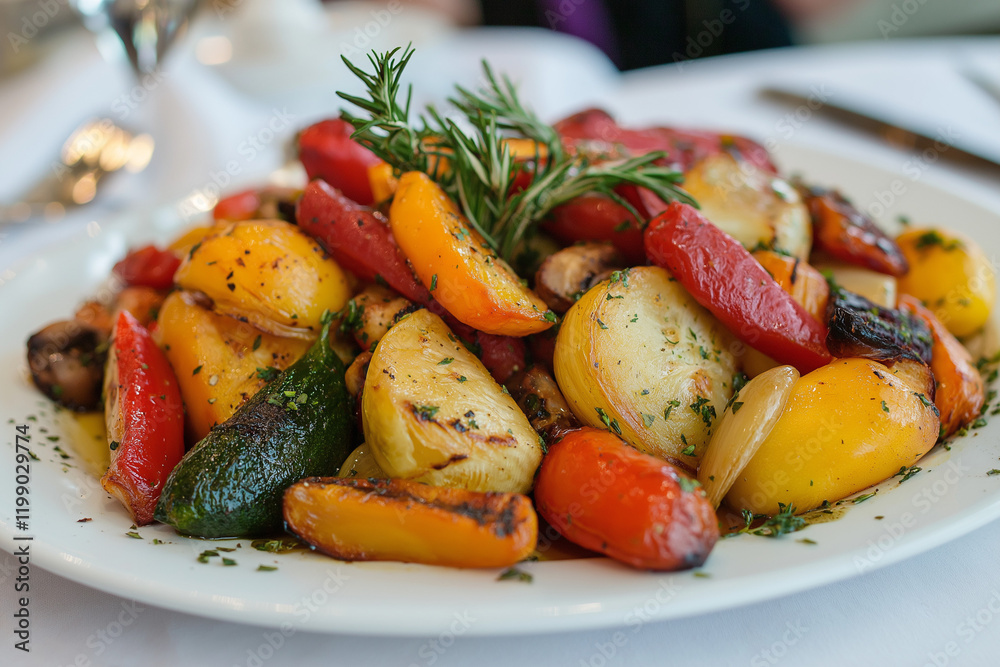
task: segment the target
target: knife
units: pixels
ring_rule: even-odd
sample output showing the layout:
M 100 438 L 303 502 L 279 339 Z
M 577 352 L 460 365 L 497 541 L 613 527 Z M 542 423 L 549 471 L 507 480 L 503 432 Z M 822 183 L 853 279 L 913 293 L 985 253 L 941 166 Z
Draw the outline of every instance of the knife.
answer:
M 944 139 L 941 135 L 934 136 L 922 128 L 908 127 L 896 121 L 891 120 L 876 111 L 863 110 L 858 106 L 843 102 L 835 104 L 827 100 L 821 102 L 793 89 L 769 86 L 760 90 L 760 94 L 766 98 L 796 107 L 805 105 L 814 113 L 823 114 L 846 125 L 865 131 L 894 146 L 916 152 L 931 150 L 935 152 L 935 159 L 940 156 L 974 167 L 1000 168 L 1000 152 L 988 146 L 974 145 L 960 137 Z

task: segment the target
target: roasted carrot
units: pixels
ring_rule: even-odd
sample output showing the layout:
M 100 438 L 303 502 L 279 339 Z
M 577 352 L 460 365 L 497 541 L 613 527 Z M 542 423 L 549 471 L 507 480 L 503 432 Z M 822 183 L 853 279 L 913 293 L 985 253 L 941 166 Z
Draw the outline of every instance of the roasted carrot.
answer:
M 402 174 L 390 209 L 389 222 L 395 239 L 423 284 L 440 304 L 459 321 L 486 333 L 510 336 L 523 336 L 545 330 L 555 322 L 555 316 L 538 296 L 521 284 L 516 274 L 490 248 L 482 237 L 475 231 L 444 191 L 425 174 L 417 171 Z
M 769 250 L 758 250 L 752 253 L 754 257 L 785 291 L 808 312 L 820 321 L 824 320 L 829 291 L 829 286 L 822 273 L 811 265 L 794 257 Z
M 933 338 L 931 369 L 936 380 L 935 404 L 939 410 L 942 428 L 941 435 L 946 438 L 979 416 L 984 400 L 984 382 L 967 350 L 948 330 L 935 315 L 913 296 L 903 293 L 899 298 L 899 307 L 924 321 L 930 330 Z
M 467 568 L 496 568 L 510 566 L 527 557 L 535 547 L 537 539 L 537 517 L 529 499 L 522 494 L 470 491 L 465 489 L 436 487 L 406 480 L 384 480 L 349 478 L 320 478 L 312 477 L 294 484 L 285 492 L 284 517 L 289 530 L 324 553 L 343 560 L 388 560 Z

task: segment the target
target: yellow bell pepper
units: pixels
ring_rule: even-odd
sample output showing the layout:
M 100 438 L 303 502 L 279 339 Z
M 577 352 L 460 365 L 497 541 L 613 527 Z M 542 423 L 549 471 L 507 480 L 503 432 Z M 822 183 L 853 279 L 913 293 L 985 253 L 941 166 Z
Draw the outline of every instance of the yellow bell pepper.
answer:
M 215 424 L 222 423 L 265 384 L 266 371 L 262 376 L 256 370 L 272 367 L 282 371 L 304 354 L 310 344 L 306 340 L 275 336 L 260 331 L 249 324 L 227 316 L 217 314 L 194 303 L 189 293 L 175 292 L 167 297 L 159 312 L 157 337 L 177 376 L 182 398 L 186 407 L 188 434 L 194 440 L 201 440 Z
M 316 242 L 293 225 L 280 220 L 250 220 L 219 226 L 188 253 L 175 274 L 175 282 L 184 289 L 200 291 L 213 299 L 215 311 L 245 319 L 262 330 L 279 335 L 313 338 L 319 333 L 321 315 L 326 310 L 339 311 L 351 296 L 350 282 L 347 275 L 322 249 Z
M 922 301 L 947 328 L 953 334 L 960 337 L 972 334 L 983 326 L 988 320 L 996 298 L 996 287 L 993 267 L 981 249 L 975 242 L 961 234 L 940 229 L 925 228 L 909 230 L 898 237 L 897 242 L 909 264 L 909 272 L 899 279 L 899 292 L 911 295 Z

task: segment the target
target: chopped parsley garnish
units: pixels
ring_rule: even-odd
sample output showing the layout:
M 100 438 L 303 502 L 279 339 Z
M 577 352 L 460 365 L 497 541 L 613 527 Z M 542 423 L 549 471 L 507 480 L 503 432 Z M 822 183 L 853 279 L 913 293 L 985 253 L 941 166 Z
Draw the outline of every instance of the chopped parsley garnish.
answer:
M 522 571 L 515 567 L 511 567 L 500 574 L 497 579 L 499 581 L 503 581 L 512 580 L 527 583 L 533 583 L 533 576 L 529 573 Z
M 431 421 L 439 411 L 439 406 L 414 405 L 413 410 L 417 417 L 424 421 Z

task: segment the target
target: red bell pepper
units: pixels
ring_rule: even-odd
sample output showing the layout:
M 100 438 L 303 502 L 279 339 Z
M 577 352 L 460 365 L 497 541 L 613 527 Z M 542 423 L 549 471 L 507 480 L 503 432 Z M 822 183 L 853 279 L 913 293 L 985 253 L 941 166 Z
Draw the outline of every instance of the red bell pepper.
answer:
M 771 277 L 742 245 L 710 222 L 690 205 L 674 202 L 659 216 L 650 222 L 645 234 L 645 247 L 650 261 L 669 270 L 697 301 L 711 312 L 738 337 L 751 346 L 781 362 L 795 366 L 803 374 L 830 362 L 831 358 L 826 346 L 827 327 L 809 314 Z
M 662 127 L 656 127 L 635 129 L 621 127 L 608 113 L 599 109 L 589 109 L 557 122 L 554 126 L 569 146 L 574 147 L 586 142 L 600 142 L 616 149 L 623 149 L 630 156 L 639 155 L 654 151 L 664 151 L 668 154 L 665 162 L 683 171 L 687 171 L 697 162 L 706 157 L 724 152 L 732 153 L 739 159 L 756 167 L 777 174 L 766 148 L 747 138 L 734 135 L 725 135 L 713 132 Z
M 588 194 L 576 198 L 552 210 L 542 226 L 545 231 L 561 243 L 569 245 L 581 241 L 610 241 L 620 252 L 629 265 L 643 264 L 645 259 L 642 225 L 628 209 L 608 196 L 600 194 Z
M 213 219 L 217 221 L 229 221 L 234 222 L 254 219 L 261 205 L 261 199 L 260 192 L 256 189 L 250 189 L 224 197 L 219 200 L 213 210 Z
M 154 510 L 166 479 L 184 455 L 184 433 L 183 410 L 178 383 L 171 366 L 146 329 L 128 311 L 121 311 L 115 326 L 105 380 L 105 413 L 111 450 L 111 463 L 101 482 L 104 489 L 121 501 L 137 525 L 152 523 Z
M 404 297 L 422 305 L 428 304 L 432 299 L 430 292 L 416 279 L 402 252 L 392 237 L 390 228 L 384 217 L 368 208 L 358 204 L 322 180 L 317 180 L 308 185 L 297 206 L 296 217 L 299 227 L 317 240 L 336 262 L 367 282 L 384 282 Z
M 349 198 L 362 205 L 373 205 L 374 199 L 368 177 L 368 168 L 380 162 L 379 158 L 351 138 L 354 129 L 352 125 L 341 119 L 329 119 L 317 123 L 303 130 L 298 137 L 299 158 L 303 165 L 310 180 L 320 178 L 339 190 Z
M 174 274 L 182 261 L 172 251 L 159 249 L 153 244 L 131 251 L 113 267 L 113 273 L 117 276 L 128 286 L 149 287 L 155 289 L 168 289 L 172 287 Z
M 522 338 L 489 334 L 479 331 L 475 331 L 475 342 L 479 345 L 481 352 L 480 358 L 484 365 L 498 383 L 504 384 L 517 372 L 526 368 L 527 346 Z

